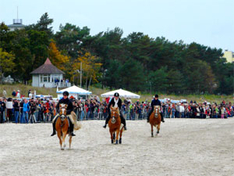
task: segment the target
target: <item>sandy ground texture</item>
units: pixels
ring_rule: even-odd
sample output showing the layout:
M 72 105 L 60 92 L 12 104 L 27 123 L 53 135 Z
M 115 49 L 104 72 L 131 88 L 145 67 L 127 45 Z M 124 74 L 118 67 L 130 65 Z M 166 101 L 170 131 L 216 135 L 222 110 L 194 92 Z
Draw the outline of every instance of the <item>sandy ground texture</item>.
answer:
M 0 175 L 15 175 L 19 176 L 38 175 L 123 175 L 131 176 L 150 175 L 176 175 L 180 176 L 191 175 L 202 175 L 207 176 L 222 175 L 229 176 L 234 175 L 234 118 L 228 119 L 166 119 L 165 123 L 161 125 L 160 135 L 151 139 L 150 125 L 143 121 L 127 121 L 128 130 L 123 133 L 123 144 L 119 145 L 112 145 L 110 142 L 109 130 L 102 128 L 104 121 L 86 121 L 82 122 L 82 129 L 76 132 L 76 137 L 73 138 L 72 149 L 60 150 L 59 142 L 57 136 L 50 137 L 52 130 L 51 124 L 14 124 L 10 123 L 4 124 L 0 124 Z

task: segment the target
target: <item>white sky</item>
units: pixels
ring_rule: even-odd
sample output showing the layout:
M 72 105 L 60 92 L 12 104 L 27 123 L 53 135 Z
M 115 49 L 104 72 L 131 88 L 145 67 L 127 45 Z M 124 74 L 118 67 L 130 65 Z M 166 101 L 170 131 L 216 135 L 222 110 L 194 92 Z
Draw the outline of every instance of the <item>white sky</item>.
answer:
M 53 28 L 55 32 L 59 30 L 59 25 L 61 24 L 70 23 L 81 27 L 86 26 L 91 29 L 91 35 L 94 35 L 102 31 L 110 30 L 119 27 L 124 31 L 124 37 L 133 32 L 142 32 L 154 38 L 163 36 L 170 41 L 181 40 L 188 44 L 194 42 L 208 46 L 234 51 L 234 0 L 36 0 L 0 0 L 0 22 L 5 22 L 7 25 L 12 23 L 13 19 L 17 18 L 17 5 L 19 9 L 19 18 L 23 20 L 23 24 L 26 25 L 36 23 L 43 13 L 48 12 L 50 18 L 54 18 Z

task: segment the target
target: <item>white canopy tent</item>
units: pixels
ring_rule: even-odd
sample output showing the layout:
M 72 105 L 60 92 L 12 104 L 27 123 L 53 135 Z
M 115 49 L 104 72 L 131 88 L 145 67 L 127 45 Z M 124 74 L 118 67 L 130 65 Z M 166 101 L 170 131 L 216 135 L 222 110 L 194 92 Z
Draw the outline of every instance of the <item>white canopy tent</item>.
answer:
M 69 92 L 69 97 L 72 96 L 77 99 L 78 99 L 78 96 L 81 95 L 89 95 L 93 92 L 90 92 L 86 90 L 81 88 L 74 85 L 75 86 L 72 86 L 68 88 L 60 90 L 59 91 L 57 87 L 57 92 L 56 92 L 58 95 L 58 99 L 61 99 L 63 96 L 63 92 L 65 91 Z
M 136 99 L 140 98 L 140 95 L 138 95 L 134 93 L 121 89 L 119 89 L 117 90 L 112 91 L 102 94 L 101 93 L 101 97 L 107 97 L 114 96 L 114 93 L 118 92 L 120 96 L 120 97 L 129 98 L 138 98 Z

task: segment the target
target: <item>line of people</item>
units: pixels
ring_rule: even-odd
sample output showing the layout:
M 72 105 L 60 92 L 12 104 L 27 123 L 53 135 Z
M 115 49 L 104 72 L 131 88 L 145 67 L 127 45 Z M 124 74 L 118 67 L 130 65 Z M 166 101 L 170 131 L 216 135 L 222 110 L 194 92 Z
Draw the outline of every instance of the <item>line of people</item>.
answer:
M 9 98 L 0 98 L 0 123 L 11 121 L 17 123 L 26 123 L 47 122 L 51 122 L 53 118 L 56 114 L 56 107 L 57 103 L 51 99 L 44 100 L 42 99 L 33 99 L 33 98 L 29 100 L 25 99 L 21 100 Z M 169 101 L 161 103 L 161 110 L 163 118 L 226 118 L 234 116 L 234 105 L 230 103 L 225 103 L 225 101 L 219 104 L 214 103 L 210 104 L 206 103 L 208 102 L 198 103 L 192 101 L 189 103 L 173 103 Z M 73 111 L 76 113 L 78 120 L 105 120 L 108 115 L 108 104 L 111 98 L 107 98 L 101 102 L 98 96 L 85 100 L 81 99 L 77 100 L 75 99 L 71 99 L 74 109 Z M 147 118 L 152 109 L 151 106 L 151 102 L 143 102 L 137 101 L 133 103 L 130 99 L 124 99 L 121 103 L 121 112 L 123 116 L 126 120 L 142 120 Z

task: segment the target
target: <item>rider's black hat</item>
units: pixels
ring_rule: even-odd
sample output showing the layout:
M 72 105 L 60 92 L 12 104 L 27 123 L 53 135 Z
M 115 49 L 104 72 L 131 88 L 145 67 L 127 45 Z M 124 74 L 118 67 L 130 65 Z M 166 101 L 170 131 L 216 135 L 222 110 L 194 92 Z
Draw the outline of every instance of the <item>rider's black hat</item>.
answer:
M 155 98 L 158 98 L 158 94 L 157 95 L 156 93 Z
M 119 97 L 119 93 L 117 91 L 114 95 L 115 97 Z
M 65 92 L 64 90 L 63 95 L 68 96 L 69 96 L 69 94 L 66 90 Z

